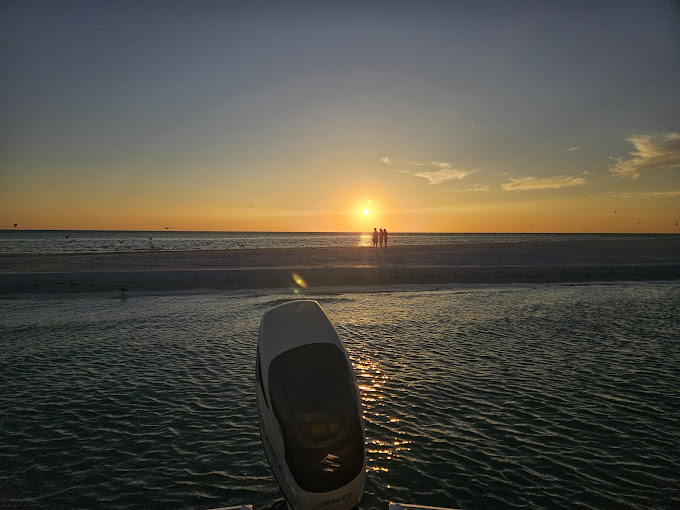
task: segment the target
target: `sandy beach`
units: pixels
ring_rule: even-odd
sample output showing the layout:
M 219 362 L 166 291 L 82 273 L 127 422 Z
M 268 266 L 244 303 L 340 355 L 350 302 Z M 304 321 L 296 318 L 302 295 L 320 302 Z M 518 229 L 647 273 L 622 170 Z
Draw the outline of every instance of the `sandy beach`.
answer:
M 106 253 L 55 255 L 0 255 L 0 295 L 108 292 L 263 289 L 296 287 L 293 272 L 301 276 L 308 288 L 401 285 L 542 283 L 634 281 L 680 281 L 680 237 L 673 239 L 656 239 L 646 243 L 616 240 L 606 241 L 494 243 L 407 246 L 391 246 L 385 249 L 365 247 L 335 248 L 254 249 L 211 251 Z

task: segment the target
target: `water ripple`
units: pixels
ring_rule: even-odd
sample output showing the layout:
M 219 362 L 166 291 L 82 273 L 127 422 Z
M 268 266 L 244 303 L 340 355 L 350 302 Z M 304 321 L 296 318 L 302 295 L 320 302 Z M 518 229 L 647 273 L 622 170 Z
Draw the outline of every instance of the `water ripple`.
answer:
M 348 348 L 360 385 L 367 432 L 368 483 L 363 508 L 385 508 L 386 501 L 399 500 L 465 508 L 669 508 L 679 506 L 680 370 L 680 286 L 660 284 L 516 287 L 318 296 Z M 262 311 L 291 297 L 279 294 L 229 294 L 131 297 L 125 300 L 98 297 L 2 300 L 0 340 L 0 506 L 66 508 L 207 508 L 247 502 L 262 508 L 281 498 L 261 448 L 254 392 L 254 358 L 259 318 Z

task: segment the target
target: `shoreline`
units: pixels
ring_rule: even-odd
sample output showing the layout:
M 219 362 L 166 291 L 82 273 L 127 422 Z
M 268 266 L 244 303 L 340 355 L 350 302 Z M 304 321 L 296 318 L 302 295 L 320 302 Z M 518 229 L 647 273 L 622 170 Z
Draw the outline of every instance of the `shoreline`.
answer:
M 680 240 L 662 239 L 647 243 L 620 241 L 543 242 L 399 246 L 384 248 L 359 247 L 337 248 L 296 248 L 177 252 L 141 252 L 102 254 L 32 255 L 0 255 L 0 295 L 135 292 L 206 290 L 273 289 L 297 287 L 293 273 L 301 276 L 308 288 L 456 284 L 494 284 L 638 281 L 680 281 Z

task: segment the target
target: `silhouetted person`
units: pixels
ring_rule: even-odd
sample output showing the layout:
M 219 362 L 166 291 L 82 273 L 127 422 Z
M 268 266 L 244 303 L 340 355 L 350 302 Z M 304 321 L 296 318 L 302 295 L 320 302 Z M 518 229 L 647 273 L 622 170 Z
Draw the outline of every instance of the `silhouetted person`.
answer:
M 382 227 L 379 231 L 379 244 L 382 249 L 384 238 L 384 233 Z
M 376 228 L 375 227 L 372 236 L 372 244 L 374 248 L 376 248 L 378 244 L 379 235 Z
M 386 229 L 383 229 L 384 245 L 386 247 L 387 247 L 388 239 L 388 233 Z

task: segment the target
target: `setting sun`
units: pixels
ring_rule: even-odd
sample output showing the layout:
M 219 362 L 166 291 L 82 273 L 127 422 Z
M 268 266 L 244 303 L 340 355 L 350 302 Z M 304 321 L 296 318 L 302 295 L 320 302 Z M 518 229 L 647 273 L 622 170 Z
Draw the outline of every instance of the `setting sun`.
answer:
M 369 209 L 365 208 L 364 210 L 363 208 L 363 215 L 369 215 L 370 212 Z

